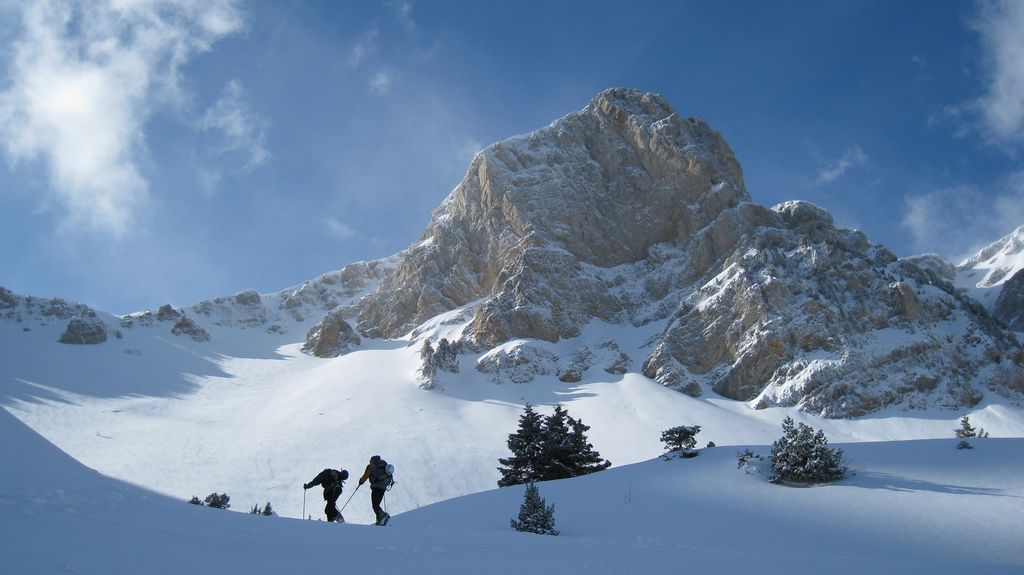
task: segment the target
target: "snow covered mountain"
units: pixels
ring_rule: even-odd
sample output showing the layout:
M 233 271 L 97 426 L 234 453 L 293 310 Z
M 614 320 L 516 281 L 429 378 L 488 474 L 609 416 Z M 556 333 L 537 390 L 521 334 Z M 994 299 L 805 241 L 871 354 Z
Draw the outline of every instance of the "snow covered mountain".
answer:
M 587 437 L 616 467 L 649 460 L 661 453 L 660 431 L 679 424 L 703 425 L 703 440 L 723 445 L 770 444 L 785 416 L 814 423 L 838 443 L 949 437 L 958 417 L 967 413 L 994 436 L 1023 437 L 1021 345 L 972 298 L 954 287 L 955 269 L 937 257 L 897 258 L 856 231 L 837 228 L 824 210 L 800 201 L 768 208 L 750 202 L 738 162 L 722 138 L 699 119 L 683 119 L 660 96 L 615 88 L 542 130 L 493 145 L 476 157 L 465 178 L 435 212 L 422 238 L 407 250 L 384 260 L 357 263 L 271 295 L 247 291 L 181 308 L 168 305 L 119 318 L 55 298 L 26 297 L 0 288 L 0 401 L 9 412 L 79 461 L 105 474 L 179 498 L 225 491 L 245 507 L 270 501 L 283 515 L 299 516 L 303 507 L 301 485 L 326 466 L 358 470 L 376 452 L 398 465 L 398 485 L 387 497 L 394 514 L 496 486 L 496 465 L 526 401 L 547 412 L 559 403 L 592 427 Z M 370 511 L 361 493 L 345 513 L 351 522 L 370 523 Z
M 1024 226 L 1020 226 L 1010 234 L 985 247 L 976 254 L 960 263 L 957 267 L 959 285 L 964 288 L 985 305 L 992 315 L 1014 330 L 1024 333 L 1024 273 L 1020 273 L 1024 268 Z
M 465 320 L 463 329 L 450 335 L 472 352 L 491 350 L 476 367 L 497 374 L 508 363 L 518 383 L 549 374 L 570 382 L 592 366 L 615 372 L 638 371 L 664 385 L 696 397 L 709 392 L 757 406 L 792 406 L 831 417 L 859 416 L 886 406 L 959 408 L 976 404 L 988 390 L 1019 400 L 1024 389 L 1021 345 L 953 286 L 954 268 L 937 257 L 897 259 L 887 248 L 870 243 L 863 233 L 836 227 L 827 211 L 800 201 L 768 208 L 750 203 L 736 158 L 720 135 L 696 118 L 683 118 L 660 96 L 622 88 L 602 92 L 585 108 L 535 132 L 490 146 L 475 158 L 464 180 L 438 208 L 421 240 L 402 257 L 396 272 L 359 304 L 358 330 L 375 337 L 397 338 L 444 312 Z M 642 334 L 641 345 L 626 345 L 614 337 L 597 343 L 578 336 L 594 321 L 632 327 Z M 551 343 L 571 341 L 556 352 Z

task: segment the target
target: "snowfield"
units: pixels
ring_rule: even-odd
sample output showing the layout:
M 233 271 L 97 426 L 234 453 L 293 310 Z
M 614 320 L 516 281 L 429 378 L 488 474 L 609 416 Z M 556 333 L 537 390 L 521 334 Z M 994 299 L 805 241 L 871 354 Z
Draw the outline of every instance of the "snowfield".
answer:
M 71 459 L 7 413 L 0 411 L 0 455 L 5 463 L 0 482 L 0 526 L 5 572 L 22 574 L 47 573 L 281 573 L 328 569 L 393 573 L 727 573 L 746 570 L 761 573 L 1018 573 L 1024 570 L 1024 523 L 1020 520 L 1024 505 L 1024 439 L 977 439 L 973 450 L 956 450 L 954 439 L 843 444 L 856 474 L 834 485 L 808 488 L 782 487 L 737 469 L 735 447 L 704 449 L 696 459 L 652 460 L 574 479 L 540 483 L 541 496 L 554 506 L 558 537 L 517 533 L 509 527 L 522 499 L 522 486 L 474 494 L 395 515 L 387 528 L 259 516 L 194 506 L 98 474 Z M 357 492 L 354 504 L 366 507 L 365 493 Z

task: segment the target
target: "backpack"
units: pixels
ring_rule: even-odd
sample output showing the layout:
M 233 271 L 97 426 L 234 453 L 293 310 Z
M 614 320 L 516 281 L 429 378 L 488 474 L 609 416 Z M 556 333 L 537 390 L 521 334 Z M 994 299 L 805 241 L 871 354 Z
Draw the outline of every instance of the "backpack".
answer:
M 394 466 L 389 464 L 384 459 L 379 459 L 373 466 L 371 473 L 371 486 L 379 486 L 389 490 L 394 483 Z
M 328 500 L 339 497 L 343 491 L 343 482 L 348 479 L 349 475 L 347 470 L 343 470 L 339 471 L 331 469 L 329 474 L 330 480 L 323 483 L 324 491 L 323 495 L 325 500 Z

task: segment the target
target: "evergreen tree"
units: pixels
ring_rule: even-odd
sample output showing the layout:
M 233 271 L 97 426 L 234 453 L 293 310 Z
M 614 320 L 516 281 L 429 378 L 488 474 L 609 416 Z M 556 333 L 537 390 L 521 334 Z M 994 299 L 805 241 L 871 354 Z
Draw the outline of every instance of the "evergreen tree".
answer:
M 194 494 L 190 500 L 188 500 L 188 503 L 195 505 L 202 506 L 204 505 L 203 501 L 196 496 Z
M 262 515 L 266 516 L 270 516 L 274 515 L 274 512 L 271 506 L 271 503 L 268 501 L 262 511 Z
M 532 405 L 526 404 L 523 413 L 520 417 L 518 430 L 508 436 L 507 444 L 512 454 L 512 457 L 499 459 L 499 463 L 504 467 L 497 468 L 502 476 L 498 483 L 499 488 L 531 482 L 537 479 L 539 465 L 541 437 L 543 433 L 543 417 L 533 409 Z
M 954 430 L 955 438 L 969 438 L 976 437 L 976 431 L 970 424 L 968 416 L 963 416 L 960 420 L 960 427 Z
M 693 449 L 696 444 L 696 436 L 702 428 L 698 425 L 692 426 L 681 425 L 662 431 L 661 440 L 665 445 L 668 451 L 678 451 L 686 449 Z
M 598 452 L 593 449 L 593 445 L 587 441 L 585 432 L 591 428 L 584 424 L 581 419 L 569 419 L 571 430 L 569 435 L 572 458 L 572 464 L 573 476 L 578 476 L 588 474 L 606 469 L 611 466 L 611 462 L 603 459 Z
M 960 420 L 960 427 L 954 430 L 955 437 L 960 439 L 973 438 L 975 437 L 980 438 L 988 437 L 988 433 L 981 428 L 976 429 L 970 424 L 968 416 L 963 416 Z
M 570 419 L 566 410 L 560 405 L 556 405 L 553 413 L 544 419 L 543 432 L 540 447 L 540 460 L 538 480 L 549 480 L 569 478 L 575 476 L 574 448 L 570 432 Z
M 215 491 L 206 497 L 205 502 L 207 506 L 220 509 L 227 509 L 231 507 L 229 503 L 230 497 L 226 494 L 217 494 Z
M 542 417 L 528 403 L 521 418 L 517 432 L 509 435 L 508 446 L 512 453 L 512 457 L 499 459 L 501 465 L 498 469 L 502 476 L 498 483 L 499 487 L 504 487 L 538 481 L 568 478 L 595 472 L 610 467 L 611 463 L 603 459 L 587 440 L 586 431 L 591 429 L 580 420 L 571 418 L 564 408 L 558 404 L 550 416 Z
M 822 483 L 841 479 L 848 469 L 843 463 L 843 454 L 841 449 L 829 447 L 823 431 L 819 430 L 815 432 L 813 428 L 802 423 L 795 425 L 793 420 L 788 417 L 783 421 L 783 436 L 773 443 L 770 459 L 772 472 L 770 479 L 774 483 L 789 482 L 807 484 Z
M 260 509 L 258 505 L 254 504 L 254 507 L 250 510 L 250 514 L 257 515 L 258 515 L 262 514 L 262 510 Z
M 517 520 L 511 519 L 511 527 L 518 531 L 549 535 L 558 535 L 559 533 L 554 527 L 554 505 L 547 506 L 545 500 L 539 496 L 539 490 L 534 483 L 530 482 L 527 486 Z

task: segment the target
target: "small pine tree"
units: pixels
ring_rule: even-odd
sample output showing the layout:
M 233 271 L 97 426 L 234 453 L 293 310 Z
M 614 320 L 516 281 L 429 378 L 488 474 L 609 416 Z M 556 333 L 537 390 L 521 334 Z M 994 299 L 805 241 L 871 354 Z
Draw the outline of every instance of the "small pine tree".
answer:
M 985 438 L 989 436 L 989 434 L 979 427 L 977 430 L 971 425 L 968 416 L 962 416 L 960 420 L 960 427 L 954 430 L 955 437 L 960 439 L 975 438 Z
M 817 431 L 803 423 L 795 425 L 791 417 L 787 417 L 783 422 L 783 436 L 773 443 L 770 459 L 772 472 L 770 479 L 773 483 L 788 482 L 807 484 L 822 483 L 839 480 L 845 475 L 847 468 L 843 463 L 843 453 L 841 449 L 829 447 L 823 431 Z
M 250 510 L 250 514 L 256 515 L 260 515 L 262 514 L 262 510 L 260 509 L 258 505 L 254 505 L 254 507 Z
M 262 511 L 262 515 L 266 516 L 270 516 L 274 515 L 274 512 L 271 506 L 271 503 L 268 501 Z
M 202 506 L 204 505 L 203 501 L 196 496 L 194 494 L 190 500 L 188 500 L 188 503 L 195 505 Z
M 205 502 L 207 506 L 219 509 L 227 509 L 231 507 L 229 503 L 230 497 L 226 494 L 217 494 L 215 491 L 206 497 Z
M 977 436 L 976 430 L 971 426 L 968 416 L 962 416 L 960 420 L 960 427 L 954 430 L 955 437 L 963 439 L 968 438 L 972 438 Z
M 693 449 L 696 444 L 696 436 L 702 428 L 698 425 L 690 426 L 681 425 L 662 431 L 661 440 L 665 445 L 667 451 L 678 451 L 686 449 Z
M 545 500 L 539 496 L 539 490 L 534 483 L 530 482 L 527 486 L 517 520 L 511 519 L 511 527 L 517 531 L 556 536 L 560 533 L 554 527 L 554 505 L 547 506 Z

